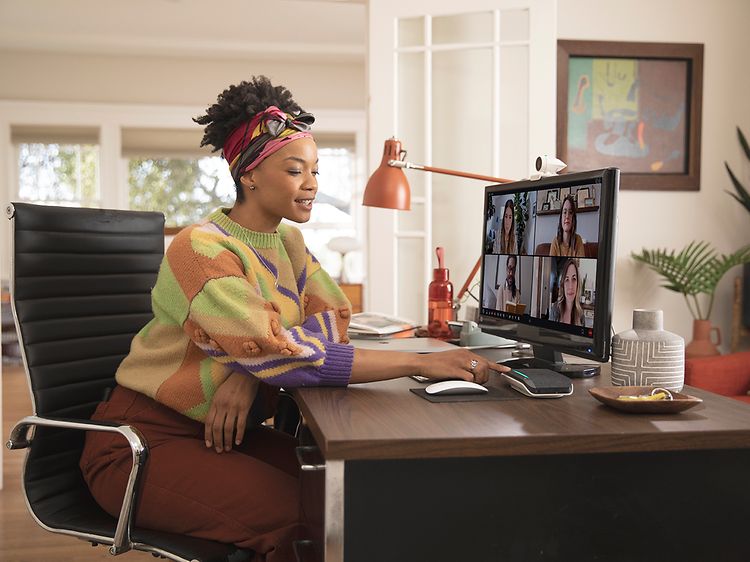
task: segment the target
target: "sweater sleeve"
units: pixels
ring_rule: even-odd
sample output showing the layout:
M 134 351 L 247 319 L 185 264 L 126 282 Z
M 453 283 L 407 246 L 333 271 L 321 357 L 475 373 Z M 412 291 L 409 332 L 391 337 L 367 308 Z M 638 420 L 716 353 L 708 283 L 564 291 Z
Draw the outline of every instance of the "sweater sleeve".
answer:
M 307 257 L 306 272 L 306 278 L 303 293 L 303 297 L 305 317 L 302 326 L 307 330 L 320 334 L 330 342 L 349 343 L 347 332 L 351 315 L 351 304 L 341 289 L 323 268 L 313 254 L 306 250 Z
M 256 278 L 254 274 L 247 275 L 246 271 L 263 267 L 260 263 L 232 248 L 232 245 L 195 228 L 189 235 L 176 238 L 170 246 L 168 253 L 169 265 L 175 280 L 187 302 L 187 313 L 182 326 L 187 335 L 206 355 L 236 371 L 255 376 L 267 384 L 289 388 L 303 386 L 345 386 L 349 381 L 353 359 L 353 347 L 331 341 L 303 326 L 296 326 L 287 330 L 282 325 L 278 305 L 264 299 L 259 288 L 248 280 Z

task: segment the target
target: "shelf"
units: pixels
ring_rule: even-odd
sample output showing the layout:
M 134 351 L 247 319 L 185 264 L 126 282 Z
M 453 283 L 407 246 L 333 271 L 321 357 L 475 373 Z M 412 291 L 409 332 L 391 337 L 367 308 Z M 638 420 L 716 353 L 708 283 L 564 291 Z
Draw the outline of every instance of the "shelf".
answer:
M 595 212 L 599 210 L 599 206 L 589 206 L 587 207 L 578 207 L 576 210 L 577 213 Z M 537 216 L 544 215 L 560 215 L 560 209 L 544 211 L 537 209 Z

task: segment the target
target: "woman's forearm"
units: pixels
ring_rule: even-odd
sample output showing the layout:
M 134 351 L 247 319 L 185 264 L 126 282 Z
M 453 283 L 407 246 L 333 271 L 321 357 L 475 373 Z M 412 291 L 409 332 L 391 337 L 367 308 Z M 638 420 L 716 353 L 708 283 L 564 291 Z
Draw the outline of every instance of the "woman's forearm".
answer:
M 498 372 L 507 372 L 509 368 L 495 363 L 464 348 L 458 348 L 454 350 L 424 354 L 389 351 L 355 349 L 350 384 L 387 380 L 412 375 L 421 375 L 433 380 L 450 379 L 461 379 L 481 383 L 487 382 L 490 370 Z
M 359 349 L 355 349 L 350 384 L 392 379 L 412 375 L 419 375 L 421 371 L 422 355 L 415 353 L 407 353 L 395 351 L 382 351 Z

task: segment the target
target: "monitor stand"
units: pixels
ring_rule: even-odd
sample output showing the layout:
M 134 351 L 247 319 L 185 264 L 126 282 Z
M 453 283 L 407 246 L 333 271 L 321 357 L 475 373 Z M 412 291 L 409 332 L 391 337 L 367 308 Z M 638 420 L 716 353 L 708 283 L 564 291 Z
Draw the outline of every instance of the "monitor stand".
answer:
M 558 372 L 572 378 L 582 378 L 594 376 L 600 374 L 600 369 L 599 365 L 585 364 L 564 363 L 561 353 L 548 347 L 540 346 L 533 346 L 533 351 L 534 355 L 530 357 L 521 357 L 508 360 L 502 362 L 503 365 L 513 368 L 540 368 L 549 369 Z

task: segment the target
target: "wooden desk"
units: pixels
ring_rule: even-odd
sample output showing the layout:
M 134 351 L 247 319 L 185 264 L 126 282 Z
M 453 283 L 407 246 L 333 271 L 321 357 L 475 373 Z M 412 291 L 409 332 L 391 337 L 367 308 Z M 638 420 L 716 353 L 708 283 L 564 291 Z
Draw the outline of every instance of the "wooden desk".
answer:
M 586 392 L 589 387 L 610 383 L 607 365 L 599 378 L 574 381 L 574 395 L 559 400 L 538 400 L 519 396 L 517 400 L 434 404 L 408 391 L 421 385 L 407 378 L 341 388 L 309 388 L 295 390 L 296 398 L 325 460 L 325 473 L 305 473 L 302 493 L 308 498 L 311 484 L 307 479 L 318 474 L 320 486 L 325 482 L 324 522 L 318 517 L 327 562 L 423 561 L 480 562 L 586 561 L 623 562 L 707 561 L 738 562 L 750 559 L 746 528 L 750 515 L 750 406 L 690 387 L 685 391 L 704 399 L 704 404 L 678 415 L 627 415 L 601 405 Z M 499 377 L 492 377 L 490 385 L 503 385 Z

